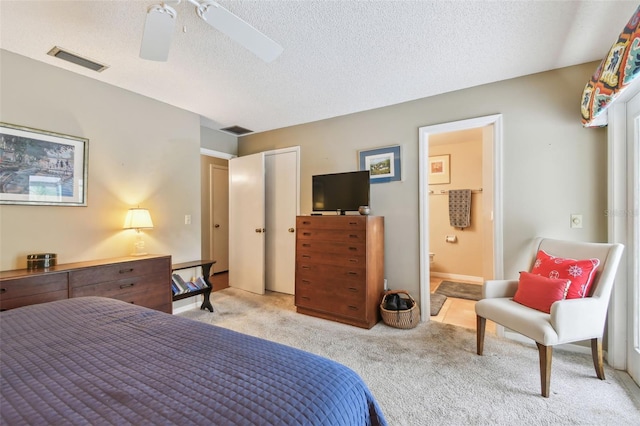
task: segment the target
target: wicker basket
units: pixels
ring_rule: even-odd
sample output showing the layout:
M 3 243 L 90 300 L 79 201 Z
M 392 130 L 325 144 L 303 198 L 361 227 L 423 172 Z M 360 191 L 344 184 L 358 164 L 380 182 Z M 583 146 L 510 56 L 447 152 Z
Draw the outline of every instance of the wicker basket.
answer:
M 384 323 L 395 328 L 408 329 L 416 327 L 420 321 L 420 310 L 417 304 L 411 295 L 405 290 L 394 290 L 385 292 L 380 305 L 380 311 Z M 410 300 L 412 307 L 407 310 L 389 310 L 384 308 L 387 296 L 393 294 L 397 294 L 402 298 Z

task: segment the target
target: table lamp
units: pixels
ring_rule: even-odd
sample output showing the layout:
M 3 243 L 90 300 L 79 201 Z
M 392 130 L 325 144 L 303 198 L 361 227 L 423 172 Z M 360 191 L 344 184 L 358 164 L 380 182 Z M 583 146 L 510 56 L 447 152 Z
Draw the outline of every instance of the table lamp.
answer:
M 129 209 L 124 224 L 124 229 L 136 229 L 136 241 L 134 245 L 134 252 L 130 254 L 136 256 L 142 255 L 146 255 L 145 246 L 142 233 L 142 229 L 153 229 L 153 223 L 148 209 L 138 207 Z

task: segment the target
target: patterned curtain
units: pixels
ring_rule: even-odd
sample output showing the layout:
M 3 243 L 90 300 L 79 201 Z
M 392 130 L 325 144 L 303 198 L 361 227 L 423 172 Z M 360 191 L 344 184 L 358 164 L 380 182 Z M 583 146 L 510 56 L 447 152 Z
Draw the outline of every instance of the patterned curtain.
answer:
M 585 127 L 603 126 L 607 125 L 606 114 L 603 114 L 611 103 L 621 94 L 640 73 L 640 5 L 636 10 L 607 55 L 602 61 L 585 87 L 582 96 L 581 106 L 582 122 Z

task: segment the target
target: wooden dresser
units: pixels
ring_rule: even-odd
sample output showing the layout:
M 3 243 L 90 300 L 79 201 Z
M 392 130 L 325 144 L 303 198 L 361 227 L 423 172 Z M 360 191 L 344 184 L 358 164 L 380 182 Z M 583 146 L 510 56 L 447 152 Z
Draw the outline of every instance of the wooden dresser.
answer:
M 47 269 L 30 270 L 25 269 L 0 272 L 0 311 L 33 304 L 84 296 L 99 296 L 112 298 L 169 313 L 172 311 L 171 270 L 171 256 L 156 255 L 115 258 L 57 265 Z
M 297 216 L 295 292 L 296 312 L 341 322 L 364 328 L 370 328 L 380 320 L 379 306 L 384 290 L 384 218 L 377 216 L 363 216 L 347 215 L 343 216 Z

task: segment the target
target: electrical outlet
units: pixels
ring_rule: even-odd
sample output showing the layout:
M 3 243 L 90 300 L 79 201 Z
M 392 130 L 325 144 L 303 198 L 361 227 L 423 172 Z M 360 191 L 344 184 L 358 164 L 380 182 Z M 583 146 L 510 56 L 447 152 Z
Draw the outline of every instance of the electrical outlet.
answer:
M 582 228 L 583 226 L 583 219 L 581 214 L 571 214 L 570 223 L 571 228 Z
M 185 214 L 185 225 L 190 225 L 191 223 L 191 215 L 187 214 L 186 216 Z

